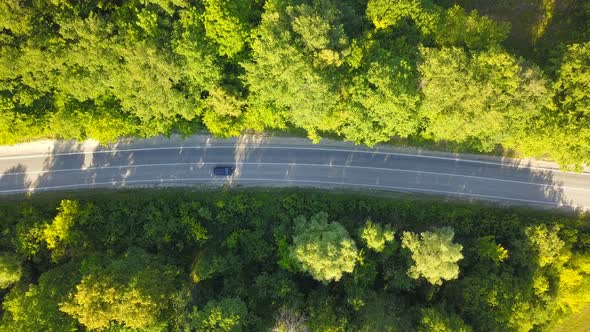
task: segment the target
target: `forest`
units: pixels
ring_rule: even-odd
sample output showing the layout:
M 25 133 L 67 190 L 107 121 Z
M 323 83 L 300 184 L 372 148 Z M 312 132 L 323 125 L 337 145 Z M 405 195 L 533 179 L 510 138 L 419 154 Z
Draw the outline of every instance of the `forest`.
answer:
M 545 331 L 590 302 L 590 216 L 555 211 L 485 205 L 416 197 L 399 197 L 293 189 L 234 189 L 196 190 L 174 189 L 49 193 L 0 203 L 0 294 L 2 301 L 0 331 L 272 331 L 277 332 L 338 331 Z
M 506 153 L 550 159 L 567 169 L 579 169 L 590 162 L 590 5 L 589 1 L 517 0 L 482 1 L 440 0 L 94 0 L 16 0 L 0 1 L 0 144 L 10 144 L 44 138 L 83 139 L 92 138 L 107 144 L 123 136 L 146 137 L 176 133 L 187 135 L 204 130 L 222 138 L 250 131 L 302 132 L 316 142 L 327 135 L 370 146 L 395 139 L 413 142 L 438 142 L 470 151 Z

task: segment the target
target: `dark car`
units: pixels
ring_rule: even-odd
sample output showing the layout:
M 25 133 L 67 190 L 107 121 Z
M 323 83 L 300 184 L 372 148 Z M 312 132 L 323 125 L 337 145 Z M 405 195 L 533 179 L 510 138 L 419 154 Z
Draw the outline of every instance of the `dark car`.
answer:
M 217 166 L 213 168 L 213 174 L 217 176 L 231 176 L 234 172 L 235 168 L 232 166 Z

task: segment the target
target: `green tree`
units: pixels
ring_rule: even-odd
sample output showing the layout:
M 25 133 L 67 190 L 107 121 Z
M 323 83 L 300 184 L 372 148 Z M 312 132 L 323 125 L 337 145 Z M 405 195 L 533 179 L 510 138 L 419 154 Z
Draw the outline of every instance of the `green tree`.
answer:
M 516 330 L 521 331 L 529 331 L 536 327 L 547 323 L 548 318 L 544 303 L 535 301 L 529 280 L 521 279 L 508 272 L 491 273 L 484 268 L 484 272 L 478 271 L 458 281 L 457 288 L 461 295 L 466 320 L 479 330 L 494 331 Z
M 564 249 L 565 242 L 560 239 L 558 235 L 560 228 L 559 226 L 555 225 L 550 228 L 544 224 L 536 226 L 530 226 L 525 229 L 525 233 L 528 239 L 536 253 L 539 264 L 542 267 L 557 263 L 563 263 L 564 255 L 563 249 Z
M 497 265 L 505 260 L 509 257 L 508 252 L 501 244 L 496 244 L 494 236 L 490 235 L 491 236 L 485 236 L 478 239 L 475 245 L 476 252 L 479 257 L 485 260 L 490 260 Z
M 510 25 L 504 22 L 498 23 L 486 16 L 482 16 L 475 10 L 468 13 L 462 8 L 455 4 L 454 6 L 446 10 L 441 17 L 440 22 L 436 29 L 434 36 L 436 43 L 442 46 L 458 46 L 465 47 L 469 49 L 485 49 L 500 48 L 501 44 L 508 36 L 510 29 Z
M 11 253 L 5 252 L 0 252 L 0 289 L 4 289 L 9 287 L 20 280 L 22 276 L 22 269 L 21 262 L 17 255 Z
M 365 242 L 368 247 L 376 252 L 382 252 L 388 242 L 394 241 L 395 232 L 391 226 L 392 225 L 385 225 L 384 227 L 379 224 L 374 224 L 371 219 L 367 219 L 364 226 L 361 230 L 361 237 Z
M 405 19 L 412 19 L 424 34 L 428 34 L 434 32 L 439 19 L 440 11 L 430 0 L 369 0 L 367 6 L 366 15 L 377 29 L 381 29 L 397 25 Z
M 476 147 L 483 151 L 489 151 L 499 144 L 521 137 L 526 130 L 527 123 L 537 116 L 545 105 L 549 104 L 547 82 L 537 67 L 525 67 L 519 60 L 504 52 L 495 51 L 468 53 L 458 48 L 428 49 L 421 49 L 422 59 L 419 68 L 422 77 L 421 82 L 423 98 L 420 111 L 425 120 L 425 135 L 435 140 L 442 140 L 458 142 L 477 141 Z
M 44 125 L 43 121 L 30 115 L 12 111 L 15 107 L 12 102 L 4 98 L 0 97 L 0 144 L 15 144 L 20 142 L 34 140 L 43 137 L 45 134 Z
M 58 213 L 51 223 L 46 225 L 43 231 L 44 239 L 48 248 L 52 254 L 52 260 L 57 261 L 66 255 L 65 251 L 69 247 L 85 247 L 82 243 L 81 234 L 75 230 L 76 223 L 85 223 L 88 216 L 92 209 L 92 205 L 86 206 L 80 206 L 79 202 L 70 200 L 62 200 L 58 209 Z
M 408 275 L 415 279 L 423 277 L 430 283 L 434 285 L 441 285 L 444 280 L 450 280 L 458 278 L 459 272 L 458 261 L 463 258 L 461 251 L 463 247 L 459 244 L 453 243 L 454 232 L 452 228 L 448 227 L 437 229 L 432 232 L 428 231 L 424 232 L 419 235 L 409 232 L 404 232 L 402 239 L 402 247 L 408 249 L 415 264 L 408 270 Z
M 129 327 L 138 329 L 150 327 L 159 322 L 161 312 L 167 305 L 167 296 L 173 291 L 173 279 L 175 271 L 159 263 L 141 249 L 133 248 L 124 253 L 123 257 L 113 260 L 109 260 L 103 257 L 91 257 L 83 263 L 84 270 L 82 279 L 73 292 L 69 294 L 68 299 L 60 304 L 60 310 L 74 317 L 82 324 L 90 329 L 100 329 L 108 327 L 113 321 Z
M 218 85 L 222 77 L 221 70 L 214 55 L 215 49 L 207 42 L 205 29 L 201 21 L 200 13 L 197 7 L 189 7 L 178 12 L 179 18 L 174 24 L 174 29 L 171 42 L 172 50 L 175 55 L 179 56 L 178 62 L 182 69 L 182 81 L 185 85 L 184 90 L 195 102 L 198 108 L 200 104 L 202 94 L 212 89 Z
M 28 36 L 32 31 L 32 24 L 33 8 L 23 3 L 17 2 L 4 2 L 0 4 L 0 18 L 1 16 L 0 25 L 3 29 L 9 30 L 13 34 L 17 36 Z
M 554 85 L 557 100 L 561 112 L 568 113 L 572 116 L 577 116 L 586 118 L 590 117 L 590 80 L 588 76 L 590 61 L 590 42 L 574 44 L 568 46 L 560 67 L 558 71 L 558 78 Z
M 281 2 L 273 0 L 266 3 L 261 23 L 253 33 L 256 37 L 252 42 L 253 56 L 256 61 L 242 64 L 246 70 L 245 79 L 249 89 L 249 104 L 254 104 L 261 110 L 269 109 L 277 118 L 285 117 L 294 125 L 307 131 L 309 137 L 317 141 L 319 139 L 318 130 L 327 131 L 334 130 L 338 124 L 334 115 L 337 110 L 338 95 L 333 86 L 333 79 L 325 75 L 319 69 L 314 67 L 313 57 L 314 53 L 308 54 L 296 46 L 301 37 L 289 28 L 297 17 L 296 13 L 302 10 L 291 7 L 286 8 Z M 309 47 L 321 46 L 325 43 L 311 43 Z M 288 11 L 294 12 L 289 17 Z M 271 120 L 266 123 L 275 123 Z
M 243 114 L 246 108 L 246 104 L 244 100 L 234 94 L 228 93 L 225 89 L 218 88 L 211 90 L 207 100 L 207 104 L 203 116 L 203 122 L 207 127 L 211 133 L 217 136 L 224 137 L 239 136 L 242 130 L 246 129 L 243 119 Z
M 79 279 L 78 266 L 69 263 L 42 273 L 37 284 L 24 285 L 13 287 L 3 300 L 2 305 L 4 311 L 0 325 L 0 330 L 5 331 L 57 332 L 64 331 L 76 331 L 79 327 L 74 319 L 59 310 L 59 303 L 67 298 L 67 294 L 72 290 Z
M 209 301 L 203 309 L 202 311 L 195 310 L 191 316 L 192 326 L 197 332 L 226 332 L 241 331 L 247 315 L 247 308 L 244 302 L 238 298 L 225 298 L 219 301 Z
M 456 314 L 447 312 L 441 308 L 433 307 L 435 308 L 425 308 L 421 309 L 421 317 L 418 329 L 419 332 L 470 332 L 474 330 L 469 326 Z
M 530 155 L 538 156 L 547 155 L 556 160 L 563 168 L 581 170 L 581 166 L 590 164 L 590 55 L 590 42 L 568 45 L 557 73 L 557 78 L 553 85 L 553 107 L 545 111 L 530 128 L 528 137 L 512 144 L 518 149 Z
M 286 12 L 290 19 L 294 38 L 301 41 L 308 55 L 312 56 L 318 65 L 322 66 L 331 65 L 338 67 L 342 64 L 343 50 L 349 45 L 350 40 L 345 31 L 344 25 L 345 25 L 343 14 L 339 7 L 340 3 L 330 0 L 317 0 L 309 2 L 311 4 L 303 3 L 286 7 Z
M 14 90 L 24 98 L 27 93 L 27 99 L 17 98 L 8 104 L 9 110 L 2 112 L 0 124 L 29 125 L 32 129 L 29 133 L 21 132 L 22 137 L 38 138 L 43 136 L 84 139 L 90 137 L 109 142 L 123 135 L 153 135 L 170 132 L 178 121 L 190 121 L 196 118 L 207 89 L 218 84 L 220 70 L 214 62 L 215 49 L 207 44 L 201 17 L 193 14 L 185 1 L 129 1 L 122 4 L 105 4 L 95 2 L 85 5 L 38 2 L 6 9 L 20 12 L 35 34 L 24 33 L 2 48 L 2 68 L 0 78 L 6 88 L 0 95 L 15 96 Z M 10 14 L 6 23 L 8 31 L 20 33 L 25 30 L 14 25 Z M 5 141 L 15 141 L 9 134 Z
M 572 257 L 564 268 L 560 270 L 558 278 L 559 285 L 555 299 L 555 302 L 559 315 L 566 315 L 578 312 L 586 305 L 590 302 L 590 257 L 587 253 L 581 254 L 577 253 Z
M 245 0 L 239 0 L 235 1 L 229 0 L 204 0 L 205 10 L 203 17 L 204 26 L 206 31 L 206 36 L 217 44 L 219 55 L 232 58 L 243 49 L 248 39 L 251 27 L 249 23 L 251 19 L 253 1 Z
M 344 311 L 341 307 L 339 307 L 337 301 L 323 290 L 309 293 L 309 299 L 307 305 L 307 311 L 309 314 L 309 330 L 314 331 L 339 332 L 343 332 L 348 330 L 348 321 Z
M 417 89 L 417 83 L 418 79 L 415 64 L 415 47 L 411 45 L 403 38 L 394 39 L 385 31 L 364 36 L 364 42 L 357 46 L 362 54 L 362 59 L 358 65 L 358 69 L 353 72 L 350 82 L 346 87 L 346 91 L 350 94 L 342 120 L 343 124 L 339 131 L 348 140 L 358 143 L 363 143 L 371 146 L 377 143 L 388 141 L 393 136 L 407 137 L 417 131 L 419 123 L 417 112 L 418 103 L 420 98 Z
M 415 330 L 414 313 L 408 304 L 404 302 L 404 298 L 394 293 L 384 292 L 378 292 L 368 299 L 366 305 L 359 310 L 354 323 L 354 331 L 367 332 L 380 331 L 387 332 L 408 331 Z
M 350 237 L 346 229 L 340 224 L 336 222 L 328 222 L 328 213 L 321 212 L 308 219 L 302 216 L 295 219 L 296 230 L 291 248 L 291 256 L 300 263 L 303 270 L 311 274 L 313 278 L 326 284 L 331 281 L 338 281 L 344 273 L 353 271 L 356 263 L 357 255 L 357 250 L 355 242 Z

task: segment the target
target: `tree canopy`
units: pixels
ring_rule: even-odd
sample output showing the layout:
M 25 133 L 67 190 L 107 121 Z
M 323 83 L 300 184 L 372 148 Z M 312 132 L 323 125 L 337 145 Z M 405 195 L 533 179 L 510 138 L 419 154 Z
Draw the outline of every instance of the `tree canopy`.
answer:
M 233 190 L 137 189 L 111 192 L 52 194 L 0 202 L 0 246 L 1 306 L 0 331 L 69 331 L 92 330 L 121 331 L 364 331 L 531 331 L 548 329 L 590 303 L 590 251 L 587 215 L 432 200 L 329 193 L 324 191 L 280 189 L 264 190 Z M 399 251 L 393 228 L 402 241 Z
M 470 152 L 514 149 L 519 155 L 548 158 L 558 161 L 565 168 L 579 169 L 590 160 L 588 125 L 588 30 L 575 25 L 588 19 L 587 9 L 583 5 L 567 22 L 568 29 L 560 26 L 547 30 L 557 36 L 550 46 L 522 52 L 508 42 L 521 26 L 512 27 L 499 15 L 488 16 L 460 1 L 405 0 L 370 0 L 348 1 L 324 0 L 231 0 L 87 2 L 41 0 L 30 2 L 13 2 L 0 5 L 0 144 L 11 144 L 43 138 L 93 138 L 107 144 L 123 136 L 149 137 L 160 134 L 180 133 L 186 136 L 204 129 L 220 137 L 237 136 L 246 131 L 303 129 L 317 143 L 325 134 L 368 146 L 401 138 L 413 143 L 442 141 Z
M 300 263 L 303 270 L 309 273 L 317 280 L 326 283 L 330 281 L 339 281 L 345 271 L 349 273 L 353 271 L 356 264 L 357 254 L 357 248 L 355 242 L 350 237 L 347 231 L 343 226 L 336 222 L 329 222 L 327 213 L 321 212 L 307 219 L 302 216 L 295 219 L 296 229 L 291 250 L 291 256 Z
M 388 242 L 394 241 L 395 232 L 392 228 L 391 225 L 387 225 L 384 227 L 378 224 L 374 224 L 369 218 L 365 223 L 365 225 L 361 231 L 361 237 L 369 248 L 377 252 L 382 252 Z
M 243 301 L 237 298 L 228 298 L 217 301 L 212 301 L 208 302 L 202 311 L 196 311 L 192 314 L 193 326 L 194 330 L 198 332 L 205 332 L 210 331 L 223 332 L 240 331 L 247 313 L 247 308 Z
M 439 49 L 421 49 L 423 61 L 419 68 L 422 75 L 422 92 L 424 96 L 420 111 L 429 124 L 426 132 L 436 140 L 442 140 L 462 142 L 473 140 L 477 141 L 479 149 L 489 151 L 523 132 L 526 124 L 539 114 L 543 106 L 549 104 L 547 83 L 538 69 L 523 67 L 518 60 L 506 53 L 494 51 L 474 52 L 467 52 L 462 49 L 454 47 Z
M 159 315 L 166 303 L 167 296 L 173 291 L 173 278 L 175 272 L 158 263 L 141 249 L 131 248 L 121 258 L 110 261 L 106 260 L 102 257 L 91 257 L 82 263 L 83 271 L 82 279 L 75 287 L 75 291 L 71 292 L 67 300 L 60 304 L 60 310 L 76 318 L 81 324 L 90 329 L 105 329 L 113 322 L 123 324 L 128 327 L 137 329 L 151 327 L 158 323 Z
M 11 253 L 5 252 L 0 252 L 0 289 L 4 289 L 10 286 L 19 281 L 22 276 L 22 271 L 21 262 L 17 255 Z
M 419 235 L 409 232 L 403 232 L 402 247 L 409 250 L 414 264 L 408 271 L 408 275 L 415 279 L 423 277 L 430 283 L 434 285 L 439 285 L 446 280 L 452 280 L 458 278 L 459 272 L 458 261 L 463 258 L 462 249 L 462 245 L 453 243 L 454 232 L 452 228 L 447 227 L 431 231 L 423 232 Z

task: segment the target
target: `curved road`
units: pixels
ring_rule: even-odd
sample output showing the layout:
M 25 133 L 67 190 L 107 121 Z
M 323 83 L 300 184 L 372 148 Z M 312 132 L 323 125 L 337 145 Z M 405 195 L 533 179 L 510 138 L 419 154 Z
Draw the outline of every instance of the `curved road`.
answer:
M 330 142 L 314 145 L 305 139 L 277 138 L 246 136 L 238 139 L 224 140 L 213 139 L 207 136 L 196 136 L 184 140 L 177 137 L 123 142 L 105 148 L 90 142 L 82 143 L 56 141 L 40 142 L 0 148 L 0 194 L 9 194 L 48 190 L 139 185 L 216 184 L 312 186 L 317 187 L 348 187 L 456 196 L 546 207 L 561 206 L 586 209 L 590 208 L 590 173 L 561 172 L 551 163 L 531 162 L 482 156 L 456 155 L 443 153 L 407 151 L 385 147 L 370 149 L 339 142 Z M 230 178 L 215 177 L 210 173 L 213 165 L 236 165 L 236 173 Z

